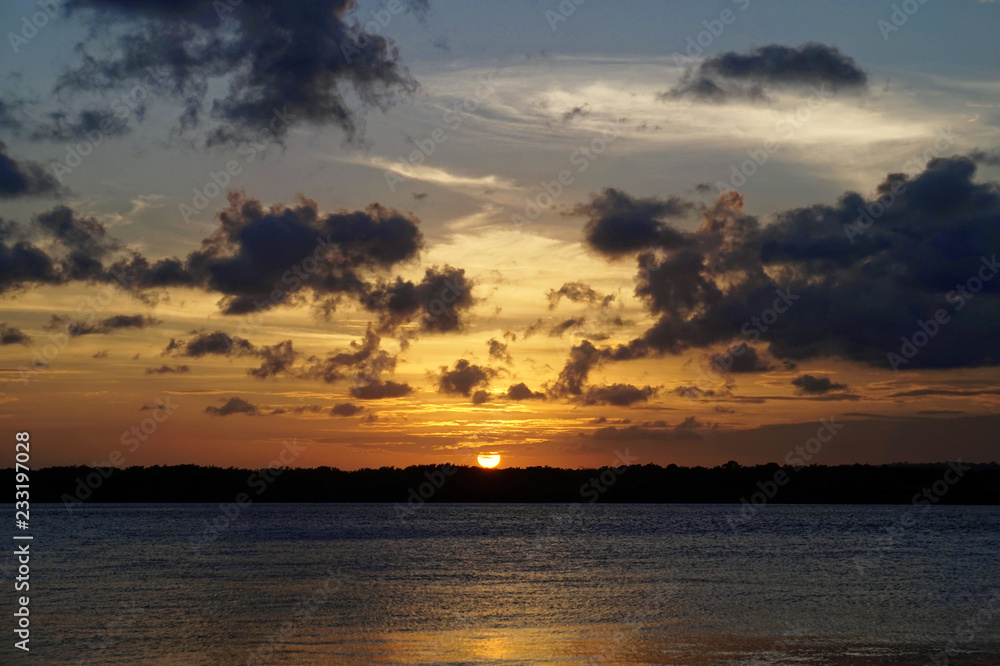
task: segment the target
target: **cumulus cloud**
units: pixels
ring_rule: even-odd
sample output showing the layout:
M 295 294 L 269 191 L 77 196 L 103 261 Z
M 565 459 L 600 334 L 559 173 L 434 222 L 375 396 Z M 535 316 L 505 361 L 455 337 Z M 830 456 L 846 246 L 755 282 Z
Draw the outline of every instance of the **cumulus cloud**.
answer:
M 123 0 L 70 0 L 68 11 L 96 29 L 110 26 L 117 39 L 116 47 L 95 55 L 84 42 L 76 47 L 83 55 L 82 64 L 67 69 L 60 76 L 56 91 L 118 91 L 133 84 L 179 101 L 182 109 L 178 122 L 179 130 L 205 129 L 210 144 L 243 138 L 259 130 L 272 129 L 278 114 L 290 120 L 340 128 L 351 138 L 359 132 L 366 109 L 385 109 L 401 96 L 412 94 L 419 86 L 400 61 L 399 52 L 389 38 L 367 31 L 351 18 L 352 0 L 319 0 L 302 5 L 266 0 L 236 5 L 205 0 L 127 2 Z M 217 96 L 211 82 L 224 76 L 229 88 Z M 403 3 L 420 14 L 427 11 L 425 0 Z
M 162 355 L 168 355 L 197 358 L 209 355 L 236 356 L 242 356 L 256 353 L 256 347 L 247 340 L 237 336 L 233 336 L 221 331 L 216 331 L 208 333 L 195 332 L 193 337 L 187 341 L 171 339 Z
M 638 249 L 655 245 L 678 247 L 684 243 L 684 236 L 665 220 L 686 217 L 696 206 L 675 196 L 664 200 L 654 198 L 636 199 L 615 188 L 605 188 L 601 193 L 591 195 L 591 201 L 573 208 L 570 214 L 589 217 L 584 229 L 585 238 L 590 247 L 604 254 L 613 256 L 630 253 Z
M 867 87 L 868 76 L 852 59 L 833 47 L 819 43 L 807 43 L 796 47 L 773 44 L 756 48 L 745 54 L 726 52 L 706 58 L 696 67 L 686 71 L 680 83 L 661 97 L 666 99 L 684 97 L 713 102 L 722 102 L 733 98 L 764 99 L 767 87 L 804 88 L 812 86 L 827 86 L 834 91 L 845 90 L 861 91 Z
M 364 407 L 351 403 L 340 403 L 330 409 L 331 416 L 349 417 L 354 416 L 364 411 Z
M 396 357 L 381 348 L 381 339 L 370 326 L 361 341 L 352 341 L 348 349 L 329 354 L 326 358 L 317 360 L 297 374 L 301 377 L 319 379 L 327 383 L 353 378 L 363 383 L 376 383 L 382 373 L 394 371 L 397 361 Z M 289 341 L 289 358 L 293 358 Z
M 508 352 L 509 345 L 501 342 L 492 337 L 487 343 L 490 358 L 494 360 L 508 364 L 511 364 L 513 359 L 509 351 Z
M 608 238 L 591 234 L 592 221 L 584 225 L 588 241 L 598 249 L 630 247 L 640 269 L 635 291 L 657 320 L 644 334 L 622 346 L 597 348 L 588 340 L 574 348 L 559 383 L 578 392 L 581 379 L 596 363 L 669 353 L 673 354 L 726 342 L 766 340 L 768 354 L 784 362 L 833 356 L 889 368 L 888 353 L 901 350 L 901 339 L 918 331 L 917 322 L 931 320 L 939 310 L 962 323 L 941 324 L 932 344 L 900 362 L 901 369 L 993 365 L 999 362 L 991 332 L 1000 329 L 1000 269 L 990 248 L 1000 247 L 1000 184 L 975 182 L 976 163 L 965 157 L 935 158 L 918 175 L 890 174 L 868 196 L 848 191 L 834 204 L 817 204 L 777 213 L 767 226 L 745 212 L 742 194 L 727 193 L 702 212 L 702 224 L 695 232 L 673 229 L 661 237 L 659 222 L 652 214 L 620 229 L 607 227 Z M 760 317 L 768 311 L 776 317 L 765 326 Z M 975 302 L 974 318 L 961 312 Z
M 641 358 L 646 355 L 647 349 L 644 344 L 635 342 L 614 347 L 597 348 L 590 340 L 585 340 L 571 348 L 569 357 L 552 388 L 552 394 L 561 397 L 577 397 L 582 395 L 591 371 L 600 364 L 611 361 L 620 361 Z
M 257 405 L 253 404 L 238 397 L 231 397 L 222 407 L 208 406 L 205 409 L 205 413 L 215 416 L 223 417 L 235 414 L 242 414 L 250 416 L 260 415 L 261 413 Z
M 438 389 L 441 393 L 462 395 L 469 397 L 474 389 L 484 386 L 498 373 L 494 369 L 473 364 L 465 359 L 458 359 L 451 370 L 446 366 L 441 367 L 437 379 Z
M 27 196 L 51 195 L 58 194 L 61 189 L 56 179 L 44 169 L 42 165 L 29 161 L 12 159 L 7 153 L 5 144 L 0 141 L 0 199 L 8 199 Z
M 256 352 L 262 359 L 261 366 L 247 371 L 249 375 L 258 379 L 271 378 L 288 371 L 296 361 L 297 356 L 291 340 L 287 340 L 272 346 L 263 346 Z
M 607 307 L 615 298 L 613 294 L 604 296 L 582 281 L 564 283 L 558 290 L 549 290 L 546 295 L 549 302 L 549 310 L 555 309 L 563 298 L 575 303 L 586 303 L 593 306 Z
M 422 280 L 418 283 L 398 278 L 392 283 L 383 284 L 371 289 L 362 297 L 361 302 L 367 309 L 380 315 L 379 328 L 380 332 L 390 332 L 407 322 L 417 319 L 421 331 L 441 333 L 463 330 L 465 322 L 463 317 L 476 301 L 472 294 L 473 281 L 467 278 L 463 269 L 446 266 L 428 268 Z
M 757 350 L 744 341 L 727 349 L 724 353 L 711 355 L 710 361 L 713 368 L 717 368 L 724 372 L 743 374 L 764 372 L 771 370 L 773 366 L 760 357 Z
M 598 386 L 589 386 L 582 396 L 582 401 L 589 405 L 600 405 L 629 406 L 637 402 L 646 402 L 657 393 L 657 389 L 649 386 L 640 388 L 629 384 L 617 383 L 612 385 Z
M 544 393 L 532 391 L 524 382 L 509 386 L 505 397 L 510 400 L 519 401 L 533 399 L 547 399 Z
M 417 323 L 413 332 L 446 333 L 465 329 L 467 314 L 475 304 L 474 281 L 466 277 L 463 269 L 447 266 L 427 268 L 422 281 L 386 280 L 384 274 L 396 266 L 416 260 L 424 243 L 417 218 L 373 203 L 363 211 L 320 212 L 316 203 L 299 195 L 295 203 L 267 206 L 237 190 L 228 194 L 228 206 L 218 213 L 219 227 L 201 242 L 201 247 L 182 258 L 148 259 L 111 236 L 99 221 L 60 206 L 36 216 L 28 229 L 0 219 L 0 293 L 40 284 L 61 284 L 71 281 L 118 283 L 146 302 L 154 302 L 157 290 L 175 287 L 195 288 L 219 295 L 221 312 L 234 315 L 265 310 L 287 303 L 301 304 L 310 298 L 315 309 L 329 318 L 345 297 L 375 316 L 380 333 L 396 332 L 403 325 Z M 45 249 L 35 243 L 35 237 L 45 240 Z
M 30 336 L 24 333 L 19 328 L 11 326 L 5 323 L 0 323 L 0 345 L 6 346 L 16 344 L 28 345 L 31 340 Z
M 822 395 L 834 391 L 846 390 L 848 387 L 844 384 L 833 382 L 829 377 L 816 377 L 812 375 L 805 374 L 791 380 L 792 385 L 797 386 L 797 392 L 802 395 Z
M 410 394 L 413 390 L 412 387 L 405 383 L 399 383 L 392 381 L 383 381 L 379 380 L 371 383 L 351 388 L 351 393 L 355 398 L 363 400 L 374 400 L 403 397 Z

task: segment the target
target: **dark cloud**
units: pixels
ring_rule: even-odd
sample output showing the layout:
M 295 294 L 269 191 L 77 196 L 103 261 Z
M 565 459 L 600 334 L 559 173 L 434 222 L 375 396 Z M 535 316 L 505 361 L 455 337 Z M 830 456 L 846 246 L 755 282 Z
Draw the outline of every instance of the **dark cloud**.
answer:
M 582 281 L 564 283 L 558 290 L 549 290 L 546 295 L 549 302 L 549 309 L 555 309 L 563 297 L 575 303 L 586 303 L 593 306 L 599 305 L 606 308 L 615 298 L 613 294 L 604 296 Z
M 249 375 L 258 379 L 270 378 L 289 371 L 296 360 L 297 356 L 291 340 L 286 340 L 275 345 L 269 346 L 263 346 L 256 352 L 262 359 L 261 367 L 247 370 Z
M 573 317 L 556 323 L 548 329 L 548 335 L 551 337 L 561 337 L 569 330 L 580 327 L 586 323 L 586 317 Z
M 215 416 L 225 417 L 234 414 L 244 414 L 250 416 L 260 415 L 261 413 L 257 405 L 252 404 L 238 397 L 234 397 L 229 400 L 221 407 L 209 406 L 205 408 L 205 413 Z
M 129 329 L 142 329 L 161 324 L 162 321 L 147 315 L 138 314 L 134 315 L 116 315 L 92 322 L 83 320 L 72 320 L 68 316 L 58 315 L 52 315 L 45 328 L 51 331 L 61 330 L 73 337 L 98 334 L 110 334 L 120 330 Z
M 365 110 L 372 108 L 386 109 L 401 95 L 406 96 L 418 89 L 416 82 L 401 63 L 397 49 L 387 37 L 367 32 L 350 16 L 355 4 L 349 0 L 318 0 L 301 4 L 265 0 L 232 4 L 210 0 L 147 0 L 137 3 L 124 0 L 71 0 L 67 7 L 72 16 L 80 14 L 97 29 L 112 28 L 118 43 L 101 55 L 92 54 L 84 42 L 76 47 L 83 55 L 82 64 L 62 72 L 57 91 L 116 91 L 142 85 L 149 95 L 165 95 L 178 100 L 183 108 L 178 123 L 180 129 L 207 128 L 210 143 L 236 140 L 259 130 L 278 129 L 274 122 L 277 117 L 324 126 L 337 126 L 353 138 L 359 131 Z M 211 96 L 211 81 L 224 77 L 229 82 L 225 95 Z M 403 3 L 421 15 L 426 11 L 426 1 Z
M 395 369 L 397 358 L 381 348 L 381 339 L 370 326 L 360 342 L 352 341 L 348 349 L 330 354 L 325 359 L 317 360 L 296 375 L 301 377 L 321 380 L 330 383 L 350 378 L 363 383 L 377 383 L 380 376 Z M 287 357 L 292 360 L 290 340 Z
M 710 361 L 713 368 L 723 372 L 742 374 L 765 372 L 771 370 L 773 366 L 762 359 L 755 348 L 743 342 L 729 348 L 723 353 L 711 355 Z
M 746 54 L 727 52 L 708 57 L 696 67 L 687 71 L 678 85 L 660 96 L 664 98 L 690 97 L 705 101 L 720 102 L 733 98 L 763 99 L 768 86 L 807 88 L 811 86 L 827 86 L 834 91 L 845 89 L 859 91 L 867 87 L 868 76 L 852 59 L 833 47 L 818 43 L 809 43 L 794 47 L 773 44 L 756 48 Z
M 508 365 L 512 363 L 512 357 L 508 349 L 509 345 L 501 342 L 494 338 L 489 340 L 487 344 L 489 351 L 489 355 L 491 359 L 502 362 Z
M 665 200 L 655 199 L 636 199 L 615 188 L 606 188 L 599 194 L 592 195 L 590 203 L 577 205 L 571 214 L 589 217 L 584 230 L 587 243 L 596 250 L 607 255 L 619 255 L 654 246 L 679 247 L 685 241 L 682 233 L 663 220 L 684 217 L 694 210 L 694 204 L 673 196 Z
M 80 261 L 97 262 L 112 252 L 124 247 L 123 243 L 110 236 L 104 226 L 94 218 L 81 216 L 67 206 L 58 206 L 49 211 L 38 215 L 34 218 L 35 226 L 46 235 L 59 241 L 68 252 L 80 255 Z
M 582 393 L 584 385 L 587 381 L 590 371 L 602 360 L 602 353 L 589 341 L 584 341 L 571 348 L 569 357 L 556 382 L 554 392 L 561 396 L 578 396 Z
M 330 415 L 344 417 L 351 417 L 363 412 L 365 408 L 361 406 L 350 403 L 342 403 L 336 405 L 330 409 Z
M 20 236 L 21 232 L 17 225 L 0 219 L 0 293 L 24 289 L 30 284 L 58 284 L 64 280 L 57 260 L 53 260 L 48 254 Z
M 918 175 L 890 174 L 876 186 L 871 197 L 848 191 L 834 205 L 818 204 L 775 214 L 774 222 L 765 226 L 743 212 L 743 196 L 731 191 L 703 212 L 701 228 L 682 233 L 682 241 L 656 242 L 656 234 L 644 234 L 642 243 L 635 242 L 634 228 L 650 228 L 655 220 L 622 229 L 623 241 L 608 239 L 610 247 L 634 247 L 640 269 L 635 292 L 658 319 L 641 337 L 623 346 L 627 357 L 672 353 L 728 342 L 765 340 L 769 355 L 785 363 L 832 356 L 889 368 L 888 353 L 899 353 L 904 336 L 910 339 L 939 313 L 948 318 L 922 350 L 901 362 L 901 369 L 994 365 L 1000 361 L 992 336 L 1000 327 L 1000 282 L 993 248 L 1000 247 L 1000 185 L 974 182 L 975 163 L 964 157 L 932 159 Z M 601 348 L 589 353 L 593 363 L 609 360 L 624 349 Z
M 509 387 L 505 397 L 510 400 L 519 401 L 533 399 L 547 399 L 544 393 L 532 391 L 525 383 L 518 383 Z
M 118 279 L 104 267 L 103 261 L 125 246 L 122 242 L 110 236 L 103 225 L 94 218 L 81 216 L 65 206 L 58 206 L 48 211 L 34 216 L 32 224 L 25 228 L 0 219 L 0 292 L 26 288 L 30 285 L 49 284 L 62 284 L 70 281 L 101 282 L 112 282 Z M 46 242 L 44 250 L 33 243 L 39 240 Z
M 315 202 L 300 196 L 293 205 L 277 204 L 268 207 L 237 190 L 228 194 L 229 206 L 218 213 L 219 227 L 201 243 L 201 247 L 184 258 L 147 259 L 108 234 L 106 228 L 94 218 L 83 217 L 63 206 L 36 216 L 30 229 L 23 230 L 14 223 L 0 221 L 0 292 L 25 288 L 30 284 L 62 284 L 72 280 L 121 284 L 147 303 L 155 302 L 155 290 L 174 287 L 196 288 L 223 296 L 218 305 L 223 313 L 234 315 L 269 309 L 285 303 L 301 304 L 311 297 L 313 306 L 328 318 L 346 296 L 377 317 L 379 332 L 395 332 L 399 327 L 416 321 L 418 332 L 445 333 L 464 329 L 467 312 L 475 305 L 474 284 L 463 269 L 446 266 L 428 268 L 420 282 L 386 280 L 381 275 L 398 265 L 416 260 L 424 243 L 417 218 L 374 204 L 362 211 L 322 213 Z M 31 242 L 32 235 L 46 237 L 52 249 L 42 250 Z
M 473 390 L 487 384 L 498 373 L 494 369 L 473 364 L 465 359 L 458 359 L 451 370 L 443 365 L 437 378 L 438 391 L 442 393 L 470 396 Z
M 141 120 L 145 117 L 146 105 L 145 101 L 129 100 L 133 108 L 128 108 L 123 100 L 115 102 L 120 106 L 116 109 L 85 109 L 73 114 L 63 110 L 50 112 L 32 124 L 29 139 L 36 141 L 53 141 L 78 142 L 85 137 L 101 137 L 94 143 L 99 143 L 106 137 L 124 136 L 131 132 L 131 127 L 125 118 L 132 116 Z M 125 110 L 127 114 L 123 117 Z M 59 170 L 53 172 L 58 174 Z
M 170 355 L 197 358 L 208 355 L 241 356 L 255 354 L 257 350 L 254 345 L 247 340 L 237 336 L 232 336 L 221 331 L 215 331 L 210 333 L 195 333 L 194 337 L 186 341 L 178 341 L 172 338 L 163 352 L 164 355 Z
M 391 381 L 377 381 L 370 384 L 355 387 L 351 389 L 351 393 L 355 398 L 365 400 L 374 400 L 403 397 L 410 394 L 414 390 L 407 383 L 398 383 Z
M 476 390 L 472 395 L 472 403 L 475 405 L 479 405 L 488 402 L 491 398 L 490 394 L 484 390 Z
M 279 204 L 266 208 L 257 200 L 247 198 L 240 192 L 230 192 L 229 207 L 219 214 L 220 226 L 213 235 L 203 241 L 202 249 L 189 255 L 184 264 L 186 275 L 207 288 L 225 295 L 222 305 L 223 312 L 234 314 L 272 307 L 304 287 L 318 296 L 362 295 L 369 289 L 359 271 L 367 269 L 384 269 L 416 257 L 423 241 L 416 219 L 375 204 L 362 211 L 322 214 L 316 202 L 300 197 L 294 206 Z M 152 283 L 148 286 L 170 286 Z M 141 283 L 148 273 L 139 278 Z
M 657 393 L 657 389 L 647 386 L 641 388 L 628 384 L 617 383 L 612 385 L 588 387 L 582 396 L 583 403 L 590 405 L 599 404 L 603 405 L 628 406 L 638 402 L 646 402 Z
M 31 337 L 24 333 L 18 327 L 9 326 L 5 323 L 0 323 L 0 345 L 6 346 L 16 344 L 28 345 L 31 341 Z
M 969 152 L 969 158 L 977 163 L 989 166 L 1000 166 L 1000 151 L 996 150 L 990 151 L 985 151 L 978 149 Z
M 146 368 L 145 374 L 149 375 L 156 374 L 181 374 L 188 373 L 190 370 L 189 366 L 185 365 L 169 366 L 164 364 L 157 368 Z
M 60 193 L 61 188 L 57 180 L 45 170 L 42 165 L 29 161 L 17 161 L 7 155 L 5 143 L 0 142 L 0 199 L 9 199 L 25 196 L 54 195 Z
M 370 290 L 361 300 L 364 307 L 380 315 L 379 331 L 389 332 L 414 319 L 418 320 L 421 331 L 443 333 L 462 330 L 465 323 L 462 316 L 477 302 L 471 293 L 475 283 L 465 277 L 465 270 L 447 266 L 428 268 L 421 282 L 415 283 L 397 278 L 395 282 L 384 284 Z
M 816 377 L 812 375 L 805 374 L 791 380 L 792 385 L 797 386 L 797 392 L 803 395 L 821 395 L 833 391 L 845 390 L 848 388 L 845 384 L 835 383 L 827 377 Z

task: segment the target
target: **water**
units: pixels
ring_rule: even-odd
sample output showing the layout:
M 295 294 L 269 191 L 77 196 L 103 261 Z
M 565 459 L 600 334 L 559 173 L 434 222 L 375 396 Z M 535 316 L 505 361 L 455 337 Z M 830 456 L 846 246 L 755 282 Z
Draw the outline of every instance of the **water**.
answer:
M 421 663 L 924 664 L 947 646 L 959 651 L 949 663 L 1000 664 L 1000 507 L 987 507 L 819 506 L 768 506 L 734 529 L 735 507 L 727 505 L 425 505 L 401 519 L 394 505 L 361 504 L 255 505 L 243 508 L 229 526 L 195 550 L 192 541 L 205 537 L 205 521 L 222 520 L 218 505 L 146 505 L 85 505 L 70 513 L 60 505 L 33 505 L 34 554 L 31 573 L 32 663 L 73 664 Z M 17 663 L 9 646 L 0 648 L 0 663 Z

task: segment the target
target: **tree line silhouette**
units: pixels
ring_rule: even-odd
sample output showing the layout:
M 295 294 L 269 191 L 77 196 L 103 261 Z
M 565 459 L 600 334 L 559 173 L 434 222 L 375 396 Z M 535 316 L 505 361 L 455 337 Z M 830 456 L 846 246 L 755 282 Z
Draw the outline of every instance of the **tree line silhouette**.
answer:
M 1000 504 L 1000 466 L 996 463 L 964 464 L 956 467 L 956 463 L 818 466 L 793 467 L 776 464 L 741 466 L 732 461 L 714 468 L 644 465 L 582 469 L 543 467 L 487 469 L 465 466 L 431 465 L 346 471 L 331 467 L 262 469 L 258 470 L 187 465 L 117 468 L 73 466 L 43 468 L 31 472 L 31 499 L 36 502 L 58 502 L 70 505 L 86 502 L 233 502 L 240 496 L 254 502 L 510 502 L 541 503 L 562 502 L 675 503 Z M 13 483 L 14 470 L 5 469 L 5 476 Z

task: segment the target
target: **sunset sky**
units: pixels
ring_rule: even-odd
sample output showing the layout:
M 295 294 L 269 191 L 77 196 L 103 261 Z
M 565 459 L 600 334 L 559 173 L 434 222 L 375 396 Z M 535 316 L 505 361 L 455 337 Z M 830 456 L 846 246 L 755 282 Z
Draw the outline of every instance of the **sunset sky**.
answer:
M 276 2 L 73 0 L 48 3 L 13 0 L 0 7 L 0 323 L 0 418 L 9 432 L 30 430 L 35 466 L 101 463 L 120 450 L 126 464 L 267 465 L 291 439 L 305 447 L 293 465 L 352 468 L 446 462 L 473 465 L 476 452 L 499 452 L 502 467 L 619 465 L 618 452 L 661 465 L 781 462 L 831 420 L 844 426 L 809 460 L 818 464 L 995 460 L 1000 401 L 1000 78 L 1000 3 L 971 0 L 906 4 L 913 12 L 895 14 L 892 1 L 800 3 L 731 0 L 702 3 L 521 0 L 499 3 L 428 0 Z

